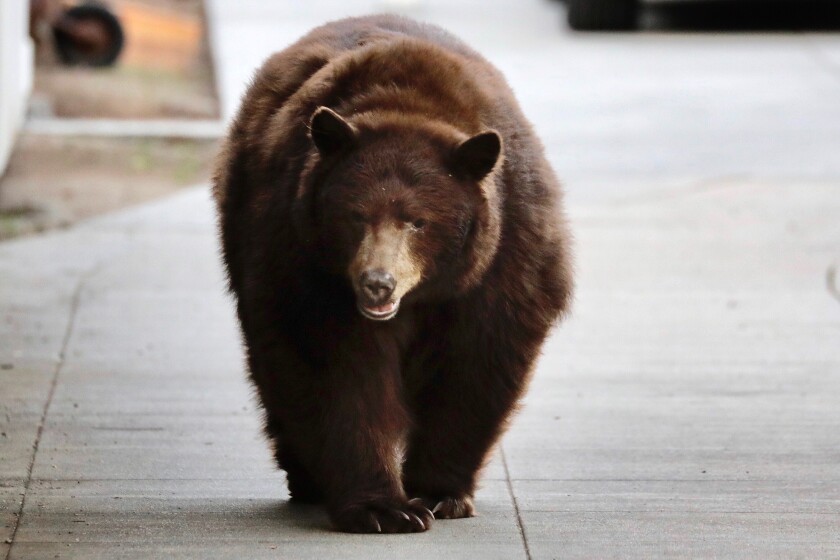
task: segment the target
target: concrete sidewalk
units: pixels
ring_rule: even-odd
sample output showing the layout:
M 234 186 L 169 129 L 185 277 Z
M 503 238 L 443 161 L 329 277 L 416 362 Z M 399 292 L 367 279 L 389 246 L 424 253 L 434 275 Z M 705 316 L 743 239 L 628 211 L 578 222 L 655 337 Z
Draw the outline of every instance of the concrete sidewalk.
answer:
M 561 32 L 559 7 L 536 0 L 508 9 L 499 1 L 471 3 L 422 2 L 417 16 L 444 23 L 485 52 L 507 72 L 568 186 L 570 214 L 577 239 L 578 294 L 573 317 L 550 339 L 525 405 L 486 472 L 475 519 L 440 522 L 423 535 L 353 536 L 330 532 L 321 509 L 288 506 L 282 474 L 274 469 L 244 372 L 233 308 L 225 293 L 207 187 L 64 231 L 0 245 L 0 558 L 17 558 L 604 558 L 611 557 L 840 558 L 840 157 L 840 40 L 830 36 L 576 36 Z M 267 1 L 209 3 L 227 111 L 258 60 L 337 9 L 366 10 L 364 3 L 316 3 L 314 12 Z

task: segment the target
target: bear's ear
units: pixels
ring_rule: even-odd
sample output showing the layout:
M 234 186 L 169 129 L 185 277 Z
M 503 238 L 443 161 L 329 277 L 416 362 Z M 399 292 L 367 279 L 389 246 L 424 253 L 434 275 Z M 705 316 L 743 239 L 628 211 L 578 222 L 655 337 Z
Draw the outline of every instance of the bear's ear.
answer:
M 492 171 L 500 156 L 502 144 L 501 138 L 497 132 L 490 130 L 478 134 L 460 143 L 455 149 L 453 156 L 453 167 L 457 174 L 476 181 L 481 180 Z
M 334 111 L 321 105 L 313 115 L 310 124 L 310 133 L 314 144 L 322 154 L 327 155 L 337 152 L 350 146 L 355 142 L 356 134 L 354 127 Z

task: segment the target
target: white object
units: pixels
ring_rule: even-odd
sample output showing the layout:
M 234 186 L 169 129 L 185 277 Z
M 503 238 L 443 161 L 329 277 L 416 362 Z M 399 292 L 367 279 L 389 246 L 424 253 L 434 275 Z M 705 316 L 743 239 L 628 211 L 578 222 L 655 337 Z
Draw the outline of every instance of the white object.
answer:
M 21 128 L 25 117 L 28 97 L 32 87 L 33 69 L 33 45 L 28 33 L 28 13 L 29 3 L 25 0 L 0 0 L 0 175 L 5 169 L 17 135 Z

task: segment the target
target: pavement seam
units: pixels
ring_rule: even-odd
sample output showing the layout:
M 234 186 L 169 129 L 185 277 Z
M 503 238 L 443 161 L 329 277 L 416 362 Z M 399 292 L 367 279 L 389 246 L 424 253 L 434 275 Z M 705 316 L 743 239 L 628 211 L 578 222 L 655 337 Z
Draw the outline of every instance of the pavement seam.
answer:
M 837 265 L 832 264 L 828 268 L 826 274 L 826 286 L 829 293 L 836 301 L 840 302 L 840 287 L 838 283 Z
M 505 473 L 505 479 L 508 491 L 513 504 L 516 517 L 517 525 L 524 548 L 527 560 L 532 560 L 532 558 L 523 522 L 517 500 L 515 496 L 507 460 L 503 446 L 501 444 L 499 448 L 503 466 Z
M 63 368 L 69 344 L 75 325 L 81 298 L 81 294 L 86 282 L 101 267 L 101 262 L 95 265 L 80 277 L 73 293 L 70 306 L 70 314 L 51 382 L 44 408 L 40 418 L 33 447 L 32 455 L 27 470 L 27 474 L 20 506 L 17 513 L 9 542 L 9 547 L 5 556 L 5 560 L 10 560 L 17 533 L 20 526 L 31 482 L 35 463 L 46 420 L 55 392 L 60 373 Z

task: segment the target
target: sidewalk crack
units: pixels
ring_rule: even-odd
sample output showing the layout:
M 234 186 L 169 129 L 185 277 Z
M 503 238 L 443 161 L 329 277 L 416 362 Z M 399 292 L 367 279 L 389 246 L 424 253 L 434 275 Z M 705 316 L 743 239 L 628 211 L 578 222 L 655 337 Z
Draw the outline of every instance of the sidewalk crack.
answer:
M 510 498 L 511 498 L 516 516 L 517 524 L 524 548 L 527 560 L 532 560 L 532 558 L 522 518 L 517 499 L 514 493 L 507 458 L 503 447 L 500 443 L 499 448 L 503 466 L 505 473 L 505 478 Z
M 10 545 L 5 556 L 5 560 L 9 560 L 21 522 L 29 490 L 32 480 L 32 475 L 47 416 L 53 400 L 59 377 L 64 365 L 70 340 L 74 330 L 82 292 L 86 283 L 101 267 L 104 261 L 99 261 L 79 278 L 71 298 L 69 318 L 61 344 L 57 362 L 54 370 L 44 408 L 38 424 L 31 457 L 28 465 L 26 478 L 20 505 L 16 514 L 9 543 Z

